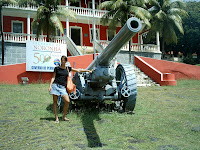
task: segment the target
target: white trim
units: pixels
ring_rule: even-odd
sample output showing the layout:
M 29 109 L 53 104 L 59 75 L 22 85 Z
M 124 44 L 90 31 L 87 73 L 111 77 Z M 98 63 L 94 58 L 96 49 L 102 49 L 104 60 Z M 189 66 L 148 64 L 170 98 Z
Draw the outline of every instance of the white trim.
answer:
M 71 35 L 71 29 L 80 29 L 80 46 L 84 45 L 83 44 L 82 31 L 82 27 L 74 26 L 70 26 L 70 37 L 72 40 Z
M 11 27 L 12 33 L 14 33 L 13 30 L 13 23 L 22 23 L 22 33 L 24 33 L 24 22 L 23 21 L 13 20 L 11 22 Z
M 89 29 L 90 43 L 94 42 L 92 40 L 93 35 L 92 37 L 91 32 L 92 31 L 93 33 L 93 28 L 91 28 Z M 100 29 L 96 28 L 96 30 L 98 34 L 98 39 L 97 37 L 96 35 L 96 40 L 100 40 Z
M 134 56 L 136 57 L 146 65 L 150 67 L 152 69 L 159 73 L 161 76 L 161 81 L 163 81 L 163 73 L 158 70 L 146 62 L 141 58 L 138 56 Z

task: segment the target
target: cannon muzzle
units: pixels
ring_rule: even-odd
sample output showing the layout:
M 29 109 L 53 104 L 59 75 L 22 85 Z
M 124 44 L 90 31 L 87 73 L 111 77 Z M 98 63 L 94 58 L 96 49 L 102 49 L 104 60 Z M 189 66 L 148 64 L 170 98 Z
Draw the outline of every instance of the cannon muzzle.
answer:
M 142 29 L 142 25 L 140 20 L 138 18 L 132 17 L 133 18 L 129 18 L 126 23 L 121 29 L 118 33 L 109 44 L 93 61 L 93 62 L 86 68 L 90 70 L 91 69 L 96 65 L 96 66 L 100 65 L 101 66 L 109 66 L 110 63 L 113 58 L 114 58 L 118 51 L 120 51 L 121 47 L 125 44 L 137 33 Z

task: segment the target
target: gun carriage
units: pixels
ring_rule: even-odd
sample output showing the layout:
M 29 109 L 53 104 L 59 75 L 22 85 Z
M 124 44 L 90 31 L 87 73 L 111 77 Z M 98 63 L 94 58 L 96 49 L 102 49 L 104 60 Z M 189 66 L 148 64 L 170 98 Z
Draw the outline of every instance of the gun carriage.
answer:
M 72 93 L 69 94 L 70 98 L 73 102 L 84 101 L 98 101 L 111 100 L 116 101 L 116 105 L 120 103 L 124 110 L 129 111 L 133 111 L 135 106 L 137 93 L 137 88 L 136 77 L 134 71 L 133 65 L 129 64 L 120 64 L 115 68 L 113 64 L 111 63 L 113 59 L 120 50 L 122 46 L 128 42 L 133 36 L 141 30 L 142 25 L 139 19 L 133 17 L 128 19 L 126 23 L 105 49 L 97 56 L 95 58 L 87 68 L 89 70 L 93 70 L 93 73 L 76 73 L 73 77 L 73 81 L 76 85 L 77 89 L 76 94 Z

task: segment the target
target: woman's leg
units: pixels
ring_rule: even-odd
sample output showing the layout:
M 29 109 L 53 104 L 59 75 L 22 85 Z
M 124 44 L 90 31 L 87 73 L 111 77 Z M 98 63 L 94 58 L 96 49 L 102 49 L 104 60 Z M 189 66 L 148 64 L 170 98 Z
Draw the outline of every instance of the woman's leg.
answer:
M 69 101 L 69 96 L 67 95 L 65 95 L 61 98 L 63 98 L 64 102 L 63 114 L 63 118 L 61 118 L 65 121 L 69 121 L 70 120 L 65 117 L 65 116 L 67 113 L 69 107 L 70 99 Z
M 59 121 L 57 113 L 57 104 L 58 96 L 57 95 L 53 95 L 53 109 L 55 116 L 56 122 L 60 122 Z

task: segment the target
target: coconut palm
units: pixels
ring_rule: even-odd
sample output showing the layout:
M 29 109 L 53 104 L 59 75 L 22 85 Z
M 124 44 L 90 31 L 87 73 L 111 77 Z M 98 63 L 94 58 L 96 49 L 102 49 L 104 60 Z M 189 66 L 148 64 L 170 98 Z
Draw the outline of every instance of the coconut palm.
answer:
M 102 3 L 99 5 L 99 9 L 104 9 L 109 11 L 101 18 L 101 22 L 105 25 L 108 24 L 110 29 L 115 29 L 116 25 L 119 23 L 120 23 L 122 27 L 131 16 L 134 16 L 140 19 L 141 20 L 149 27 L 151 26 L 149 19 L 151 18 L 151 14 L 148 12 L 146 4 L 148 3 L 148 0 L 109 0 L 111 1 L 106 1 Z M 129 41 L 129 63 L 131 60 L 131 41 Z
M 160 33 L 161 41 L 161 50 L 163 53 L 164 55 L 164 45 L 167 44 L 173 43 L 177 43 L 177 31 L 183 34 L 184 34 L 184 32 L 182 24 L 182 17 L 187 16 L 188 16 L 187 12 L 183 9 L 187 6 L 186 5 L 183 1 L 179 0 L 178 1 L 166 0 L 151 0 L 150 5 L 154 7 L 150 7 L 149 11 L 152 15 L 152 17 L 151 22 L 152 26 L 147 36 L 150 40 L 153 34 L 155 37 L 155 32 L 159 32 Z
M 0 3 L 0 27 L 2 42 L 2 65 L 4 65 L 4 39 L 3 35 L 2 20 L 2 7 L 8 5 L 9 4 L 16 3 L 16 1 L 14 0 L 1 0 Z
M 36 16 L 33 21 L 32 24 L 32 28 L 36 28 L 37 30 L 37 39 L 42 32 L 46 33 L 47 35 L 47 42 L 51 41 L 50 40 L 50 37 L 56 35 L 56 30 L 59 29 L 63 34 L 64 32 L 63 26 L 59 18 L 60 17 L 70 17 L 74 19 L 76 19 L 76 15 L 75 12 L 64 7 L 59 7 L 58 5 L 60 4 L 60 0 L 44 0 L 42 1 L 41 2 L 42 6 L 39 7 L 37 11 Z

